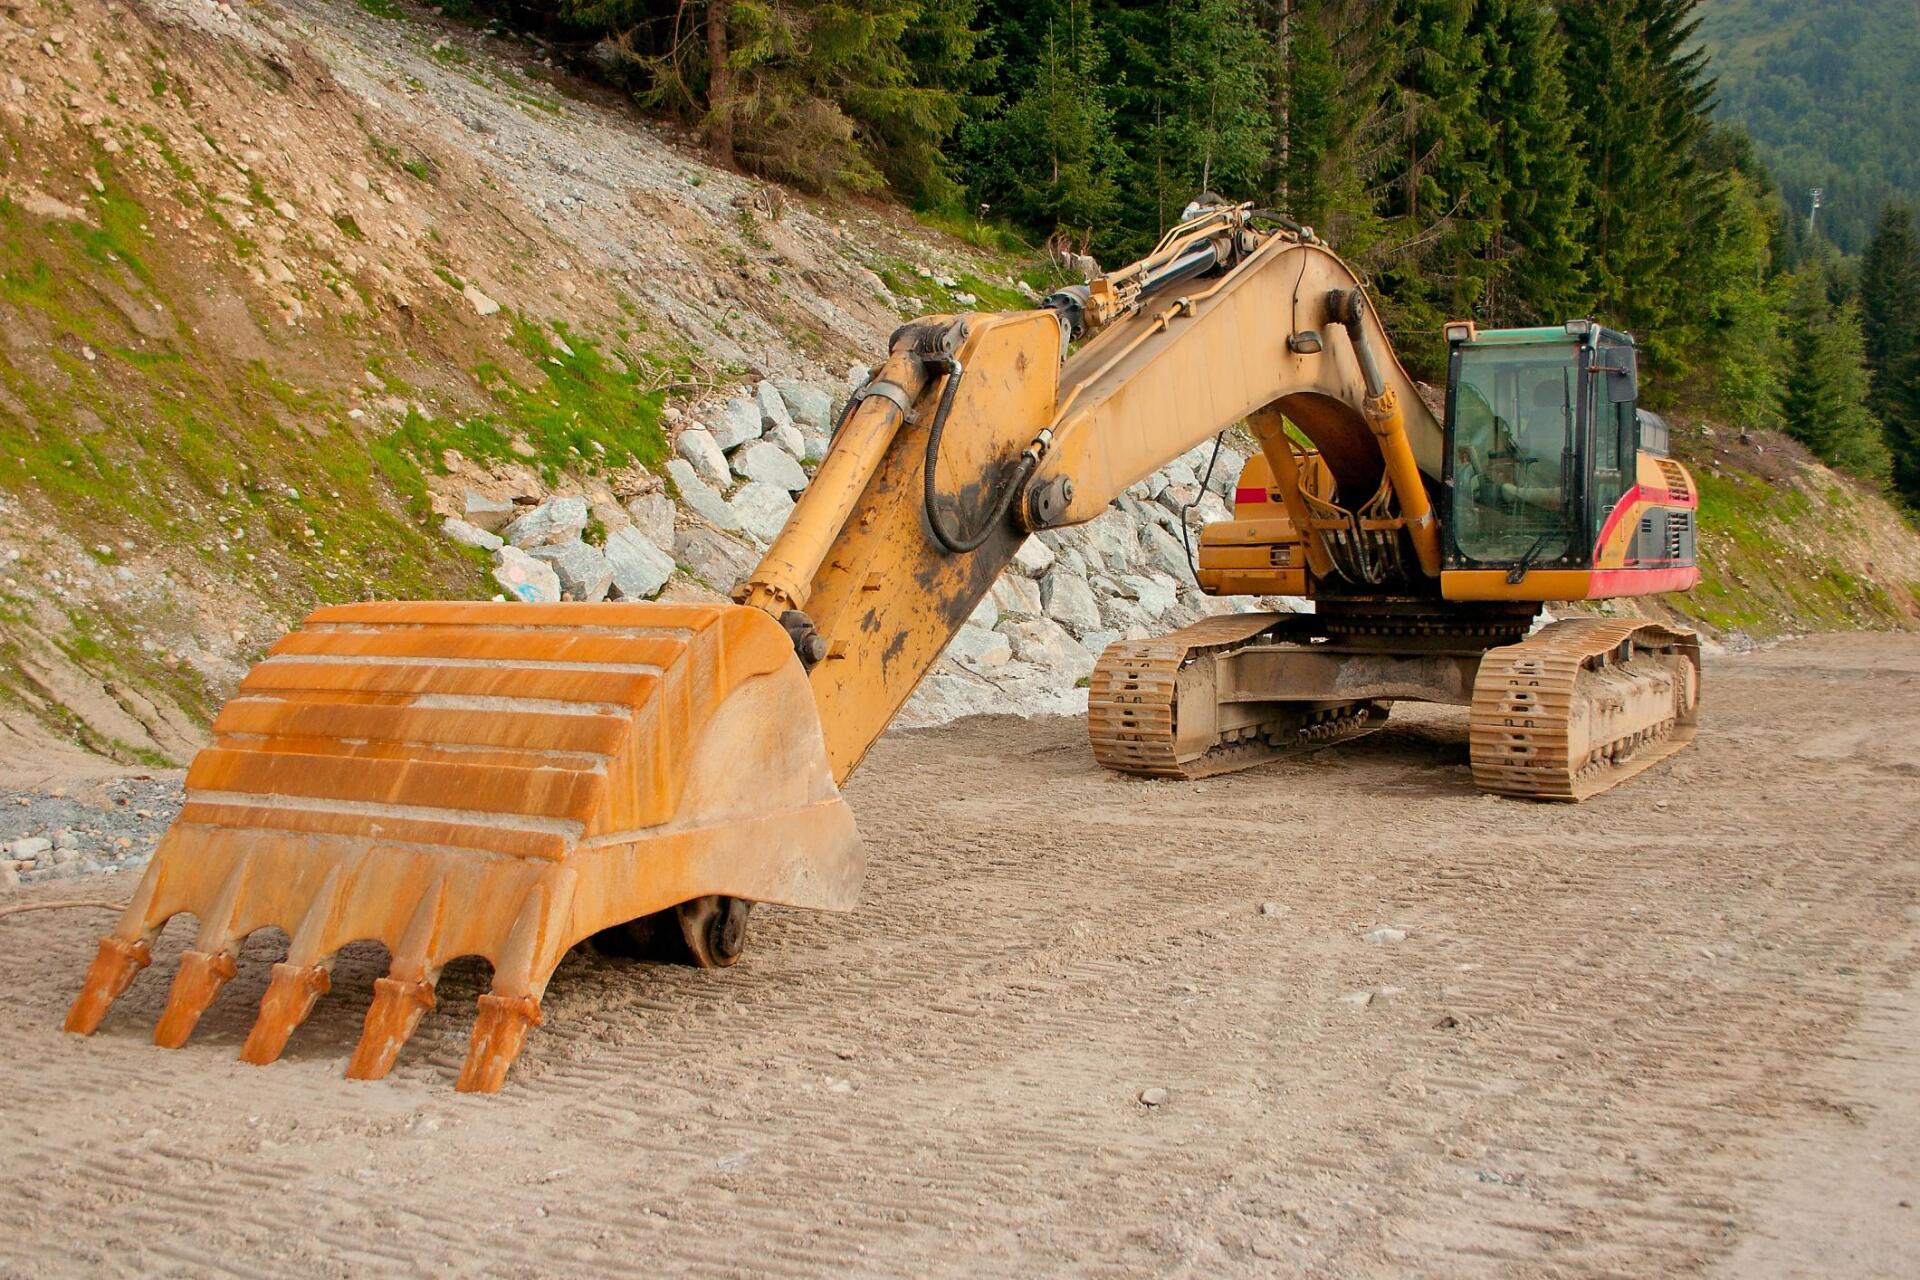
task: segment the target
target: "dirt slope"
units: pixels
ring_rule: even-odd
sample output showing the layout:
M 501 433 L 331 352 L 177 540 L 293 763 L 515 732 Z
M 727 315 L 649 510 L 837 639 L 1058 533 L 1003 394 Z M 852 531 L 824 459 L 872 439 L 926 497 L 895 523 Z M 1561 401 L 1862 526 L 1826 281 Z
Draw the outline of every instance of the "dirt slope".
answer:
M 193 1043 L 171 1055 L 146 1042 L 188 927 L 176 923 L 155 964 L 91 1042 L 56 1028 L 106 916 L 53 912 L 0 919 L 0 955 L 14 981 L 0 1012 L 0 1274 L 348 1275 L 374 1268 L 452 1275 L 1459 1275 L 1891 1274 L 1920 1252 L 1920 1131 L 1902 1096 L 1920 1041 L 1920 824 L 1911 803 L 1920 749 L 1920 651 L 1910 637 L 1851 635 L 1714 660 L 1699 744 L 1629 787 L 1577 808 L 1522 805 L 1472 793 L 1459 715 L 1411 710 L 1380 735 L 1337 752 L 1202 784 L 1164 785 L 1102 773 L 1089 763 L 1078 722 L 983 720 L 885 739 L 849 792 L 874 856 L 862 908 L 844 919 L 764 909 L 744 964 L 718 974 L 569 959 L 506 1092 L 486 1100 L 451 1092 L 484 971 L 457 971 L 391 1080 L 356 1086 L 339 1078 L 382 956 L 352 955 L 281 1065 L 257 1070 L 234 1060 L 276 948 L 257 938 Z M 124 894 L 127 877 L 87 883 Z

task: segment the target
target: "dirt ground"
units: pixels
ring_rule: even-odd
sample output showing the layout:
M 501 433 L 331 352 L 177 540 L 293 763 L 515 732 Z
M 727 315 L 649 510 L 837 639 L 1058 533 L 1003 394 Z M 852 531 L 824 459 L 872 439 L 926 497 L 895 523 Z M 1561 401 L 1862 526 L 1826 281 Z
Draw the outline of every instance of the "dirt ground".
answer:
M 9 994 L 0 1009 L 0 1272 L 9 1275 L 1135 1275 L 1897 1276 L 1920 1260 L 1920 641 L 1853 634 L 1713 662 L 1700 743 L 1622 790 L 1573 809 L 1475 795 L 1458 712 L 1402 708 L 1384 733 L 1330 753 L 1192 785 L 1105 775 L 1090 763 L 1077 721 L 982 720 L 886 738 L 849 790 L 872 854 L 864 906 L 846 918 L 762 908 L 743 964 L 718 974 L 574 956 L 553 980 L 545 1020 L 498 1097 L 452 1091 L 484 968 L 457 969 L 391 1079 L 360 1085 L 340 1078 L 383 955 L 351 954 L 281 1064 L 258 1070 L 235 1059 L 276 948 L 260 936 L 190 1046 L 170 1054 L 148 1043 L 187 923 L 91 1041 L 57 1029 L 107 915 L 55 910 L 0 919 Z M 45 884 L 6 897 L 14 903 L 73 896 L 75 885 Z M 87 879 L 86 892 L 127 893 L 125 875 Z

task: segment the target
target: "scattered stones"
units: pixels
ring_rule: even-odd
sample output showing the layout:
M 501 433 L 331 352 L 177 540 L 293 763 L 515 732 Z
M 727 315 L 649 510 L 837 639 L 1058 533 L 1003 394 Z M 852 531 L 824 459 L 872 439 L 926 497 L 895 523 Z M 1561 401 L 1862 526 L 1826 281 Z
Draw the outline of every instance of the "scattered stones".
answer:
M 1098 629 L 1102 621 L 1098 604 L 1087 580 L 1061 568 L 1056 568 L 1041 580 L 1042 602 L 1047 615 L 1079 634 Z
M 561 597 L 561 583 L 553 568 L 516 547 L 508 545 L 495 550 L 496 563 L 491 575 L 509 597 L 528 603 L 557 603 Z
M 602 552 L 584 542 L 577 540 L 556 545 L 535 546 L 528 553 L 553 567 L 566 598 L 576 601 L 595 602 L 605 599 L 613 581 L 613 568 Z
M 635 529 L 628 528 L 611 531 L 605 542 L 604 555 L 611 572 L 611 594 L 615 599 L 634 600 L 648 599 L 658 593 L 671 577 L 675 567 L 674 559 Z
M 721 489 L 731 484 L 732 478 L 725 453 L 713 436 L 706 428 L 691 426 L 680 432 L 675 441 L 675 449 L 680 458 L 686 461 L 704 481 Z
M 448 516 L 442 523 L 442 532 L 451 540 L 460 545 L 488 551 L 498 550 L 503 544 L 503 540 L 497 535 L 457 517 Z
M 557 497 L 544 502 L 507 524 L 503 531 L 506 541 L 523 550 L 541 546 L 558 545 L 577 539 L 585 529 L 590 514 L 586 499 L 578 497 Z
M 808 477 L 794 456 L 771 441 L 759 440 L 746 445 L 733 454 L 731 461 L 734 472 L 745 479 L 777 487 L 789 493 L 801 491 L 808 485 Z
M 734 495 L 730 505 L 741 527 L 765 543 L 771 543 L 778 535 L 795 505 L 787 489 L 782 485 L 751 479 Z M 786 457 L 775 450 L 776 456 Z
M 667 464 L 668 473 L 678 490 L 681 501 L 694 512 L 718 528 L 727 531 L 735 531 L 742 527 L 738 517 L 721 493 L 703 480 L 689 463 L 677 457 Z
M 1143 1105 L 1150 1108 L 1155 1108 L 1167 1105 L 1170 1101 L 1170 1094 L 1168 1090 L 1162 1087 L 1150 1087 L 1142 1091 L 1138 1096 L 1138 1101 Z
M 728 451 L 762 436 L 762 419 L 759 405 L 755 401 L 742 397 L 735 397 L 723 403 L 710 417 L 705 427 L 722 450 Z
M 484 531 L 497 533 L 515 516 L 516 508 L 512 502 L 490 498 L 477 492 L 470 490 L 465 493 L 463 514 L 465 522 Z

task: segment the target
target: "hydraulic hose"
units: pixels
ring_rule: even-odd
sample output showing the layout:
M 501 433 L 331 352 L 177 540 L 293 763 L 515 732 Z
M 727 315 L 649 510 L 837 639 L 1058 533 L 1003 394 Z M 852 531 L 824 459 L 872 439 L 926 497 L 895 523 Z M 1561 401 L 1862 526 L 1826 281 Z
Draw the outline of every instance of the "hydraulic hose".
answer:
M 973 535 L 952 535 L 943 525 L 938 508 L 938 469 L 939 449 L 945 426 L 964 372 L 962 362 L 954 356 L 927 357 L 928 366 L 945 369 L 946 379 L 928 435 L 924 466 L 924 511 L 932 534 L 941 547 L 951 554 L 969 553 L 983 545 L 1004 520 L 1015 498 L 1024 488 L 1038 462 L 1038 456 L 1030 450 L 1024 452 L 1012 475 L 996 495 L 990 507 L 990 514 Z

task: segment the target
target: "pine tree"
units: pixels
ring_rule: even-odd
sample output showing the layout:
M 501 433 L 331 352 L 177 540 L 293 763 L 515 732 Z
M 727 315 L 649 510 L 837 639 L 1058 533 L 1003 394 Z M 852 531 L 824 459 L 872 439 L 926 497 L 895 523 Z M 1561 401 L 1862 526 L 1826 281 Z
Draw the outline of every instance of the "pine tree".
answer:
M 1479 98 L 1481 110 L 1491 124 L 1491 150 L 1486 160 L 1491 190 L 1491 233 L 1483 252 L 1490 264 L 1479 318 L 1494 325 L 1550 323 L 1569 318 L 1586 303 L 1585 237 L 1591 215 L 1585 196 L 1586 168 L 1577 142 L 1562 64 L 1566 51 L 1551 5 L 1542 0 L 1483 0 L 1476 6 L 1472 27 L 1481 34 L 1488 63 Z
M 1833 265 L 1829 257 L 1808 267 L 1795 279 L 1789 315 L 1789 362 L 1780 400 L 1786 430 L 1827 463 L 1867 478 L 1885 478 L 1889 462 L 1878 424 L 1866 405 L 1868 382 L 1859 315 L 1851 301 L 1836 303 L 1832 299 Z
M 1005 215 L 1044 231 L 1069 230 L 1091 235 L 1110 230 L 1108 223 L 1119 197 L 1116 176 L 1122 158 L 1113 136 L 1112 113 L 1105 100 L 1100 73 L 1104 52 L 1091 21 L 1087 0 L 1061 0 L 1042 34 L 1031 79 L 1002 117 L 987 129 L 990 157 L 984 183 Z
M 1870 404 L 1884 421 L 1891 418 L 1895 405 L 1897 384 L 1920 336 L 1920 244 L 1916 244 L 1912 210 L 1890 202 L 1881 212 L 1861 264 L 1860 281 L 1863 338 L 1873 386 Z
M 1175 0 L 1167 6 L 1170 51 L 1167 137 L 1179 160 L 1177 171 L 1192 196 L 1211 191 L 1233 199 L 1252 198 L 1272 147 L 1266 60 L 1258 43 L 1248 38 L 1256 26 L 1248 0 Z

